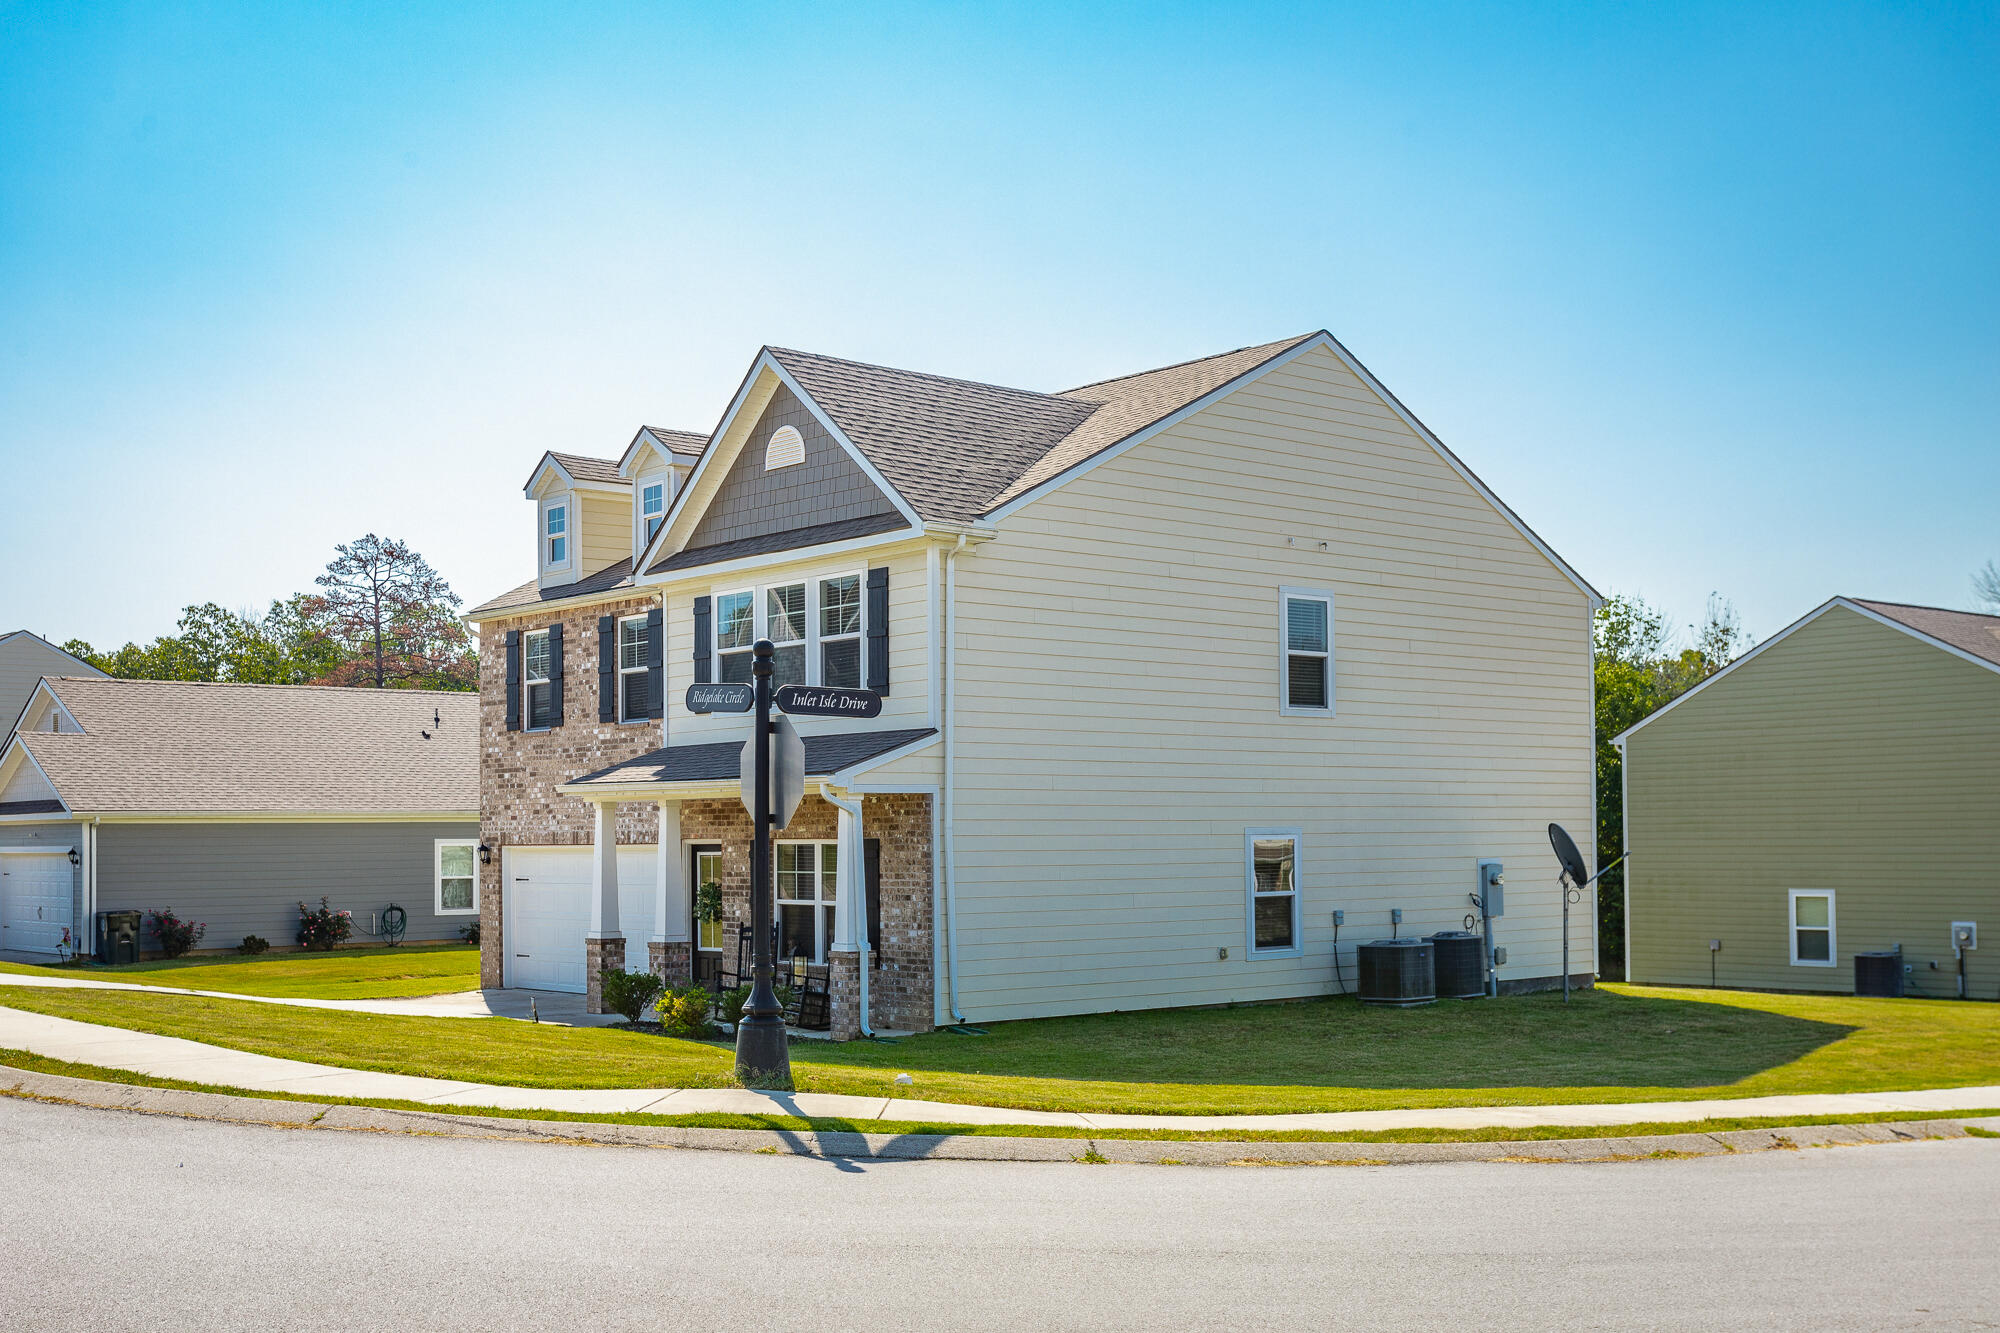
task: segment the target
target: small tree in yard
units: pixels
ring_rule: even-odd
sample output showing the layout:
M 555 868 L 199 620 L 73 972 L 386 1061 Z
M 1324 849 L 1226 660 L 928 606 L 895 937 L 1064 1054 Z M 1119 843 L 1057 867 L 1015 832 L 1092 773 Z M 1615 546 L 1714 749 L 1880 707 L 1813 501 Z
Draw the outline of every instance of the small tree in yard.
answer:
M 320 682 L 328 684 L 458 689 L 476 689 L 477 663 L 467 632 L 454 614 L 462 600 L 424 558 L 402 541 L 370 535 L 336 547 L 337 555 L 316 582 L 324 591 L 304 609 L 350 651 L 353 658 Z

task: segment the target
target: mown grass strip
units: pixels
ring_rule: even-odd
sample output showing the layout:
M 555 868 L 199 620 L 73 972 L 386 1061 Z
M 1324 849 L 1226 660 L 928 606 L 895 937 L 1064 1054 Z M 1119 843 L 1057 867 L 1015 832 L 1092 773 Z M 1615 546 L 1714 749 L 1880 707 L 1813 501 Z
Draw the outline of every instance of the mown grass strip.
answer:
M 211 955 L 110 966 L 96 965 L 61 967 L 0 962 L 0 973 L 57 976 L 281 998 L 350 999 L 409 998 L 478 989 L 479 953 L 477 947 L 447 944 L 335 950 L 327 953 L 292 952 L 236 958 Z

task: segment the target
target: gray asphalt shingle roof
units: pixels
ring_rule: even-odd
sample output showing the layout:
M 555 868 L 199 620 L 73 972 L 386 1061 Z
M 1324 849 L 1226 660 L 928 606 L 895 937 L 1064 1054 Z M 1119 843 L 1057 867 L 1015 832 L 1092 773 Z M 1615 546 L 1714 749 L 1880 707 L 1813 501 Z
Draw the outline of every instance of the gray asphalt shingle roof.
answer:
M 1850 598 L 1854 603 L 2000 667 L 2000 616 L 1855 598 Z
M 616 459 L 602 459 L 550 451 L 550 457 L 558 461 L 574 480 L 629 485 L 629 479 L 620 475 Z
M 568 786 L 621 785 L 637 783 L 718 782 L 741 781 L 740 755 L 744 741 L 734 741 L 665 747 L 573 780 Z M 807 776 L 823 777 L 938 733 L 932 727 L 871 732 L 853 732 L 803 736 Z
M 71 810 L 93 813 L 332 814 L 454 814 L 479 810 L 479 699 L 475 693 L 202 683 L 59 677 L 47 682 L 83 731 L 20 733 L 19 738 Z
M 474 620 L 507 611 L 527 610 L 545 603 L 593 595 L 633 585 L 632 562 L 629 557 L 572 583 L 542 588 L 537 580 L 530 580 L 463 613 L 465 618 Z
M 709 436 L 703 433 L 650 426 L 640 428 L 654 438 L 662 447 L 690 462 L 705 449 Z

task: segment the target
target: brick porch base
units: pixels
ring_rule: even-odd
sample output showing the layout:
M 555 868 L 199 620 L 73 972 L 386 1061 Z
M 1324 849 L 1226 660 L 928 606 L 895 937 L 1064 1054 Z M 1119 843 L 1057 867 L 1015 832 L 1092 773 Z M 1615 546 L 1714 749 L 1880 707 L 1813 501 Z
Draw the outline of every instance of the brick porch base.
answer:
M 625 940 L 622 935 L 606 939 L 586 939 L 586 1013 L 602 1014 L 608 1011 L 604 1007 L 601 971 L 608 968 L 623 969 L 625 965 Z

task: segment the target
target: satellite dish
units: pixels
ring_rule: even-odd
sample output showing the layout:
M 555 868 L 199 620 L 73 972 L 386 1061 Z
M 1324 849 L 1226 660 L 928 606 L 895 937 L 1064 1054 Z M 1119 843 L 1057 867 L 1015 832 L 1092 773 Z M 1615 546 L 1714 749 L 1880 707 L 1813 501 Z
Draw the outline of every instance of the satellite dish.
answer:
M 1580 888 L 1589 882 L 1590 878 L 1584 860 L 1573 839 L 1559 824 L 1551 823 L 1548 827 L 1548 835 L 1555 854 L 1572 885 Z

